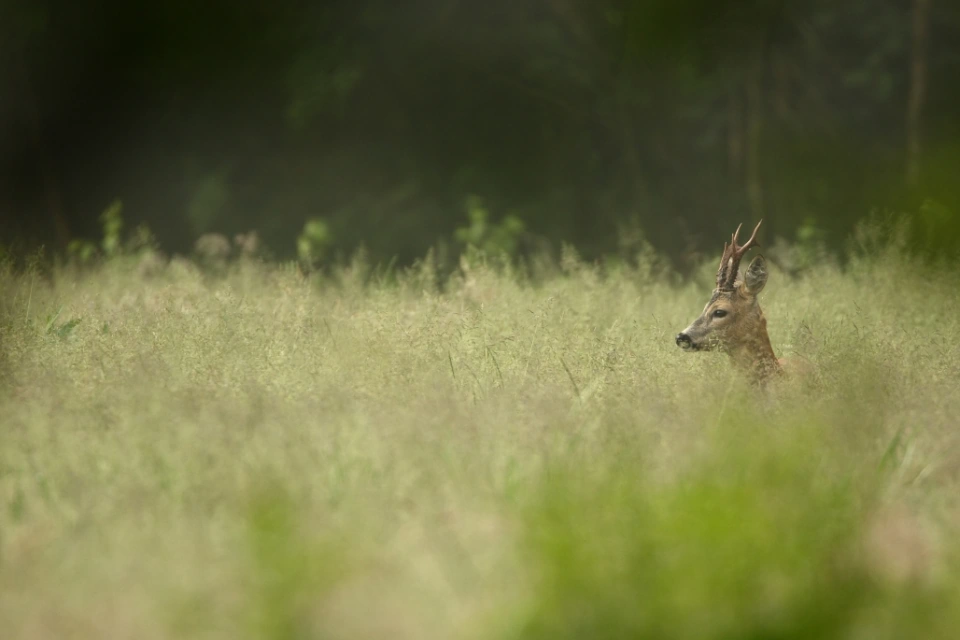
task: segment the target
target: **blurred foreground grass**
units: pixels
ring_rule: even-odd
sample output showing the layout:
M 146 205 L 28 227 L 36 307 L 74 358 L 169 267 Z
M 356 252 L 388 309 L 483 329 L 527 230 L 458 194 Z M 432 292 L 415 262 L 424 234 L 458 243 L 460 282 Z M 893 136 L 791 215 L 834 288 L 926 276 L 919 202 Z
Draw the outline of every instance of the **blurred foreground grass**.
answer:
M 357 263 L 322 279 L 305 280 L 291 269 L 242 261 L 214 277 L 179 259 L 147 270 L 121 258 L 89 271 L 0 273 L 0 638 L 153 638 L 953 638 L 960 625 L 958 441 L 960 358 L 960 277 L 913 262 L 893 250 L 879 250 L 840 269 L 825 263 L 794 280 L 775 270 L 762 300 L 776 352 L 815 362 L 817 374 L 759 395 L 742 384 L 720 354 L 682 354 L 672 337 L 700 312 L 711 290 L 712 262 L 689 284 L 678 284 L 647 265 L 606 274 L 569 256 L 551 273 L 532 279 L 476 263 L 440 288 L 429 262 L 390 279 Z

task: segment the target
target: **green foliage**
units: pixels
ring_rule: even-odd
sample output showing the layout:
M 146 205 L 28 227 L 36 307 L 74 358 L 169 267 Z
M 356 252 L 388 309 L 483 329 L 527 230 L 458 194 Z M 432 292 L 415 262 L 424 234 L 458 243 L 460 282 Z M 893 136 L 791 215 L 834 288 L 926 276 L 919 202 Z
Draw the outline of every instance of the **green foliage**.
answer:
M 344 553 L 321 547 L 320 541 L 306 535 L 298 518 L 295 506 L 282 489 L 272 491 L 263 490 L 252 502 L 248 519 L 248 528 L 253 591 L 248 612 L 250 623 L 249 637 L 258 639 L 289 640 L 315 637 L 311 627 L 311 602 L 346 576 L 344 568 L 347 559 Z
M 144 267 L 151 262 L 160 262 L 156 238 L 145 224 L 138 225 L 128 237 L 124 238 L 123 230 L 124 226 L 122 201 L 116 199 L 100 216 L 102 235 L 98 250 L 97 243 L 84 239 L 74 239 L 68 244 L 66 255 L 68 262 L 76 266 L 92 266 L 97 259 L 109 262 L 138 261 L 140 266 Z
M 478 250 L 482 253 L 494 256 L 504 256 L 511 258 L 516 256 L 520 240 L 525 230 L 525 226 L 522 220 L 513 215 L 507 215 L 498 223 L 492 224 L 489 219 L 489 212 L 483 204 L 482 198 L 472 195 L 467 198 L 467 215 L 470 226 L 458 228 L 454 234 L 454 239 L 464 247 Z
M 100 219 L 103 231 L 102 246 L 104 256 L 108 259 L 115 256 L 119 253 L 121 246 L 121 234 L 123 226 L 122 209 L 122 202 L 116 199 L 101 215 Z
M 78 239 L 74 239 L 69 244 L 67 248 L 67 257 L 79 264 L 85 264 L 90 262 L 97 254 L 96 245 L 88 240 Z
M 325 258 L 329 249 L 333 243 L 333 236 L 325 220 L 318 218 L 314 218 L 305 223 L 302 231 L 297 239 L 297 255 L 301 262 L 307 265 L 316 266 Z
M 708 450 L 681 482 L 663 487 L 650 486 L 630 465 L 615 462 L 642 456 L 642 451 L 603 451 L 592 464 L 562 459 L 544 484 L 544 495 L 530 511 L 525 550 L 539 570 L 531 610 L 518 638 L 611 638 L 634 637 L 690 638 L 768 637 L 773 638 L 848 637 L 862 610 L 884 600 L 857 545 L 864 516 L 844 465 L 823 459 L 834 454 L 828 442 L 817 442 L 817 435 L 830 427 L 797 419 L 786 433 L 774 431 L 747 407 L 721 421 L 710 436 Z
M 67 257 L 78 264 L 88 264 L 99 255 L 106 259 L 115 258 L 119 256 L 121 252 L 123 222 L 122 211 L 122 204 L 121 200 L 116 200 L 101 213 L 99 219 L 102 231 L 102 236 L 99 253 L 95 243 L 84 239 L 73 239 L 67 247 Z
M 81 321 L 81 318 L 74 318 L 58 325 L 57 322 L 63 309 L 62 304 L 56 312 L 47 318 L 46 327 L 46 333 L 57 337 L 61 339 L 66 339 Z

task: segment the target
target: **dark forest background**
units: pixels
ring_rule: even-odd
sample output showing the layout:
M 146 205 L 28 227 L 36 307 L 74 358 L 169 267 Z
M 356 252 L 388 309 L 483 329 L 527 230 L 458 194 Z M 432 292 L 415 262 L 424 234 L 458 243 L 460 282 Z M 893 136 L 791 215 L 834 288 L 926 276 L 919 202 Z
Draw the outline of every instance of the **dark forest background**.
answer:
M 2 0 L 0 15 L 0 227 L 3 244 L 65 251 L 72 241 L 100 237 L 103 211 L 119 200 L 126 227 L 145 222 L 167 252 L 189 252 L 201 234 L 255 231 L 277 257 L 293 257 L 305 228 L 333 255 L 365 247 L 372 259 L 407 263 L 441 242 L 455 248 L 472 238 L 495 238 L 510 252 L 571 242 L 588 259 L 650 243 L 680 265 L 717 252 L 736 224 L 764 219 L 765 238 L 811 239 L 840 248 L 856 222 L 875 211 L 905 211 L 915 217 L 919 237 L 937 251 L 956 252 L 960 232 L 960 3 L 946 0 L 752 0 L 389 0 L 240 2 L 223 0 L 150 2 Z

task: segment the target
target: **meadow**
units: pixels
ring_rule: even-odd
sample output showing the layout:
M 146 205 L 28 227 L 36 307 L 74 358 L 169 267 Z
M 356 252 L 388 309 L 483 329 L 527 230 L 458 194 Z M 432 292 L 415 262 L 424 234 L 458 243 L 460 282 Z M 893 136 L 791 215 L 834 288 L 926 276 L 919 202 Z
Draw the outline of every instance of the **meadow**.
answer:
M 713 286 L 714 257 L 691 279 L 670 275 L 651 254 L 632 266 L 600 268 L 567 251 L 561 261 L 526 272 L 474 255 L 447 279 L 428 261 L 391 273 L 356 262 L 307 278 L 292 266 L 242 259 L 215 273 L 187 260 L 126 255 L 91 267 L 0 269 L 0 636 L 6 640 L 152 638 L 518 639 L 953 638 L 960 627 L 960 453 L 957 424 L 960 413 L 960 275 L 910 257 L 894 243 L 862 245 L 841 263 L 825 260 L 793 276 L 774 268 L 761 299 L 776 354 L 808 359 L 815 373 L 758 391 L 741 380 L 722 353 L 682 353 L 673 337 L 701 311 Z

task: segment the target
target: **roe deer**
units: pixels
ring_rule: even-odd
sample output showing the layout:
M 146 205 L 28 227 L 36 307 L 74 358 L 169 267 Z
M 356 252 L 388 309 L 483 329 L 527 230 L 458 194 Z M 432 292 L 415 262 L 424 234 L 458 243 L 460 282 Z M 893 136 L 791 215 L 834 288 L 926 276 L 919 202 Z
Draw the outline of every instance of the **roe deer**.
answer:
M 740 225 L 732 236 L 730 245 L 725 244 L 717 276 L 717 285 L 701 315 L 676 336 L 676 344 L 684 350 L 722 350 L 729 354 L 735 364 L 749 375 L 752 382 L 762 385 L 772 377 L 781 375 L 787 362 L 775 356 L 767 331 L 766 320 L 758 302 L 758 295 L 765 286 L 768 275 L 765 259 L 760 254 L 751 261 L 742 278 L 738 278 L 740 261 L 746 252 L 757 245 L 755 237 L 762 221 L 757 225 L 748 241 L 742 246 L 737 244 Z

